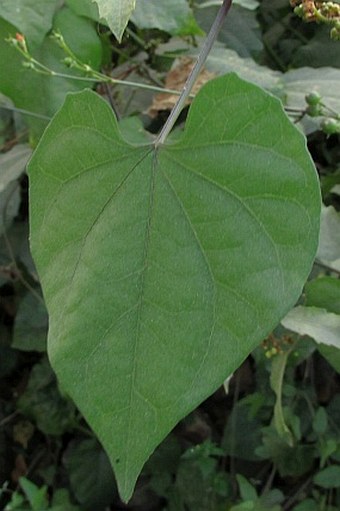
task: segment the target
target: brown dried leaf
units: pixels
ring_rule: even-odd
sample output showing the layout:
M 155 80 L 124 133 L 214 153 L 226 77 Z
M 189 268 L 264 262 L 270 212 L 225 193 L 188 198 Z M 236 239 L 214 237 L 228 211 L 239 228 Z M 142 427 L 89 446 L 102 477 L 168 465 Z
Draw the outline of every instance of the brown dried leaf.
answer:
M 33 424 L 29 421 L 24 419 L 14 425 L 13 432 L 13 440 L 19 443 L 25 448 L 23 449 L 27 449 L 28 443 L 29 441 L 32 437 L 34 433 L 35 428 Z
M 25 458 L 22 454 L 18 454 L 15 459 L 15 466 L 12 472 L 11 473 L 11 478 L 12 482 L 17 483 L 19 482 L 20 477 L 25 476 L 27 472 L 28 469 Z
M 165 88 L 181 91 L 192 69 L 195 62 L 194 60 L 188 57 L 183 57 L 175 61 L 175 65 L 167 75 L 165 83 Z M 156 117 L 160 111 L 171 110 L 178 99 L 178 95 L 165 93 L 160 93 L 155 96 L 152 104 L 146 113 L 152 118 Z M 215 74 L 204 69 L 203 69 L 199 75 L 191 92 L 192 94 L 196 94 L 204 84 L 216 76 Z M 191 99 L 187 101 L 190 103 Z

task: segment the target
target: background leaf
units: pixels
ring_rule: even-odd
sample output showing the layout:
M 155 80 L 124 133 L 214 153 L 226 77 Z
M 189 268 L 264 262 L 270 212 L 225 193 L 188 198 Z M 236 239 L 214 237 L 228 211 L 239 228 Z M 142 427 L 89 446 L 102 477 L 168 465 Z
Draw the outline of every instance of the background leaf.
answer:
M 136 4 L 136 0 L 93 0 L 98 4 L 99 12 L 101 18 L 104 18 L 108 24 L 111 30 L 118 40 L 120 42 L 125 29 L 127 25 L 131 15 L 135 8 Z
M 306 67 L 288 71 L 282 75 L 281 83 L 283 84 L 284 90 L 287 95 L 285 103 L 288 106 L 298 108 L 306 108 L 305 96 L 307 93 L 316 91 L 320 94 L 324 103 L 329 107 L 337 111 L 340 111 L 340 98 L 337 92 L 337 85 L 340 79 L 340 70 L 329 67 L 324 67 L 321 69 L 313 69 Z
M 44 486 L 40 488 L 33 483 L 28 479 L 24 477 L 20 477 L 20 485 L 24 492 L 30 504 L 32 511 L 45 511 L 48 505 L 47 492 L 47 488 L 48 487 Z
M 327 276 L 325 277 L 321 277 L 306 283 L 305 287 L 306 305 L 323 308 L 330 312 L 340 315 L 340 280 Z
M 246 58 L 258 56 L 261 53 L 263 46 L 261 39 L 260 27 L 256 17 L 256 12 L 237 5 L 233 5 L 218 35 L 218 41 L 223 43 L 228 49 L 236 51 L 239 56 Z M 195 16 L 198 23 L 205 31 L 209 30 L 217 14 L 218 10 L 218 6 L 204 7 L 204 4 L 195 8 Z
M 220 75 L 232 72 L 236 70 L 237 74 L 244 79 L 249 81 L 274 93 L 279 90 L 282 95 L 282 86 L 278 84 L 281 73 L 260 65 L 250 58 L 241 58 L 235 51 L 224 48 L 215 44 L 215 46 L 210 53 L 205 66 L 207 69 Z M 190 55 L 197 55 L 198 51 L 191 51 Z
M 320 309 L 316 307 L 310 307 L 298 306 L 291 310 L 281 322 L 285 327 L 301 335 L 307 335 L 313 338 L 316 342 L 333 346 L 340 348 L 340 315 L 328 312 L 324 309 Z
M 202 32 L 196 24 L 191 10 L 186 0 L 167 0 L 165 3 L 158 0 L 138 0 L 135 9 L 130 19 L 140 28 L 145 29 L 157 28 L 172 34 L 190 35 L 197 34 L 202 34 Z
M 1 0 L 0 7 L 0 17 L 12 24 L 26 37 L 30 50 L 32 50 L 41 44 L 46 34 L 52 27 L 52 21 L 57 5 L 57 0 Z
M 330 267 L 340 271 L 340 213 L 336 211 L 332 205 L 328 207 L 323 207 L 321 213 L 321 223 L 319 244 L 317 254 L 317 258 L 322 262 Z
M 65 4 L 69 7 L 78 15 L 87 17 L 99 23 L 100 18 L 98 9 L 98 5 L 92 0 L 66 0 Z
M 70 479 L 72 489 L 77 499 L 84 509 L 99 510 L 106 508 L 113 500 L 117 492 L 115 481 L 108 457 L 95 438 L 91 438 L 80 441 L 72 441 L 65 454 L 64 463 Z
M 184 134 L 177 143 L 156 150 L 151 146 L 131 146 L 120 137 L 119 128 L 108 105 L 90 91 L 70 96 L 47 130 L 30 164 L 32 250 L 38 267 L 50 316 L 49 355 L 62 384 L 77 404 L 107 450 L 115 471 L 121 496 L 126 500 L 130 497 L 136 479 L 146 459 L 177 422 L 214 391 L 248 354 L 272 329 L 297 300 L 312 263 L 317 243 L 319 224 L 319 190 L 315 170 L 305 149 L 305 141 L 283 113 L 280 101 L 232 74 L 210 82 L 202 88 L 192 105 Z
M 0 18 L 0 33 L 5 35 L 0 40 L 0 58 L 1 62 L 0 91 L 13 100 L 15 106 L 51 117 L 63 102 L 65 96 L 68 91 L 76 91 L 92 85 L 91 82 L 82 81 L 78 82 L 72 79 L 58 78 L 42 75 L 34 71 L 24 68 L 22 64 L 23 57 L 5 41 L 4 37 L 15 34 L 16 29 Z M 102 55 L 102 46 L 93 23 L 89 20 L 76 16 L 69 8 L 62 8 L 54 18 L 53 28 L 61 31 L 65 39 L 73 51 L 82 61 L 90 63 L 96 70 L 100 67 Z M 43 63 L 56 71 L 79 75 L 74 69 L 68 69 L 61 61 L 65 56 L 64 52 L 47 36 L 42 45 L 33 52 L 34 56 Z M 39 138 L 46 126 L 48 121 L 26 116 L 27 123 L 32 131 L 32 139 Z
M 327 467 L 314 476 L 314 483 L 323 488 L 340 488 L 340 466 L 333 466 L 335 465 Z
M 24 171 L 29 158 L 32 153 L 32 149 L 26 144 L 18 144 L 9 151 L 0 155 L 0 193 L 6 188 L 9 183 L 17 179 Z
M 34 419 L 38 428 L 44 433 L 50 435 L 60 435 L 66 431 L 70 430 L 74 424 L 75 418 L 75 410 L 73 404 L 61 396 L 57 386 L 55 376 L 46 358 L 34 366 L 31 372 L 29 381 L 24 393 L 20 397 L 18 404 L 18 409 L 25 415 Z
M 13 221 L 16 216 L 17 215 L 20 203 L 20 190 L 18 184 L 18 182 L 14 181 L 9 184 L 0 194 L 0 236 L 6 231 Z
M 308 66 L 312 68 L 323 68 L 326 66 L 331 66 L 334 68 L 340 68 L 340 55 L 337 41 L 331 39 L 329 34 L 330 28 L 327 25 L 319 26 L 314 36 L 308 41 L 304 45 L 300 46 L 294 54 L 292 60 L 292 67 L 304 67 Z
M 39 301 L 36 296 L 29 292 L 20 302 L 17 312 L 14 325 L 12 347 L 18 349 L 25 351 L 46 351 L 46 347 L 48 324 L 48 320 L 47 311 L 43 301 Z

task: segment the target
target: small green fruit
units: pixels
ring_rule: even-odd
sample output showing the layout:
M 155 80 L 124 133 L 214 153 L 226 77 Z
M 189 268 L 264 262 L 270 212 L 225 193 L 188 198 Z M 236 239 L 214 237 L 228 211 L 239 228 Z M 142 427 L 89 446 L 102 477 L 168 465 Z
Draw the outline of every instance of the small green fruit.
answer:
M 321 126 L 322 129 L 326 134 L 331 135 L 336 134 L 340 134 L 340 120 L 329 118 L 327 118 L 322 121 Z
M 315 91 L 306 95 L 305 98 L 306 103 L 311 106 L 317 105 L 320 103 L 321 99 L 321 97 L 319 93 Z
M 309 105 L 306 110 L 306 113 L 311 117 L 317 117 L 322 115 L 322 106 L 320 103 L 316 103 L 318 104 Z

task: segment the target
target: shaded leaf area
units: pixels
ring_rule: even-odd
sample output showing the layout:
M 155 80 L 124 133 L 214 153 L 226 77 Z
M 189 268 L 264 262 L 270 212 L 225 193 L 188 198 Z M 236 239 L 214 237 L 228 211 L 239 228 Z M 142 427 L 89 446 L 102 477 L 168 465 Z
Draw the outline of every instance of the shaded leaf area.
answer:
M 53 435 L 59 435 L 71 428 L 74 421 L 75 410 L 71 403 L 62 399 L 58 390 L 55 378 L 46 358 L 40 364 L 36 365 L 31 372 L 29 381 L 25 392 L 20 398 L 18 402 L 18 409 L 26 415 L 33 419 L 39 429 L 46 434 Z
M 37 296 L 36 296 L 28 292 L 23 298 L 18 307 L 16 315 L 16 319 L 13 332 L 13 336 L 12 347 L 19 350 L 45 352 L 46 350 L 46 345 L 48 325 L 48 318 L 47 311 L 42 299 L 39 301 Z
M 65 466 L 70 475 L 70 484 L 75 496 L 77 500 L 83 507 L 91 509 L 96 507 L 103 508 L 108 505 L 115 499 L 117 499 L 117 492 L 113 473 L 107 456 L 95 438 L 91 438 L 78 441 L 74 441 L 70 443 L 64 457 Z
M 120 137 L 117 125 L 107 105 L 90 92 L 70 97 L 47 130 L 30 164 L 31 192 L 31 242 L 50 316 L 49 356 L 62 384 L 71 395 L 107 449 L 117 477 L 121 496 L 128 500 L 140 470 L 152 451 L 177 422 L 214 391 L 273 327 L 297 299 L 310 268 L 317 242 L 319 214 L 319 193 L 314 169 L 304 149 L 304 141 L 283 114 L 279 102 L 259 89 L 232 75 L 205 84 L 194 102 L 183 137 L 177 143 L 156 150 L 149 146 L 130 146 Z M 94 301 L 99 279 L 102 283 L 100 298 L 103 308 L 98 311 Z M 72 220 L 66 229 L 60 219 L 66 216 Z M 220 111 L 229 111 L 227 126 Z M 74 148 L 66 156 L 65 144 Z M 251 153 L 252 168 L 247 164 Z M 290 209 L 282 207 L 288 200 Z

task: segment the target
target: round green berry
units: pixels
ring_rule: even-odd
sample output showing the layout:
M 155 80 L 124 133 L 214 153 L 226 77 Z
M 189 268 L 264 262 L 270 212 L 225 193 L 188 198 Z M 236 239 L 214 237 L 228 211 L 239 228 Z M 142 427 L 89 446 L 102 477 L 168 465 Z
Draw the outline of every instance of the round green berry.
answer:
M 322 121 L 321 126 L 321 127 L 325 134 L 331 135 L 336 134 L 340 134 L 340 120 L 335 119 L 331 118 L 327 118 Z
M 321 100 L 321 97 L 319 93 L 315 91 L 306 95 L 305 98 L 306 103 L 311 106 L 319 104 Z
M 306 113 L 311 117 L 317 117 L 322 115 L 322 105 L 318 103 L 317 104 L 309 105 L 306 110 Z

